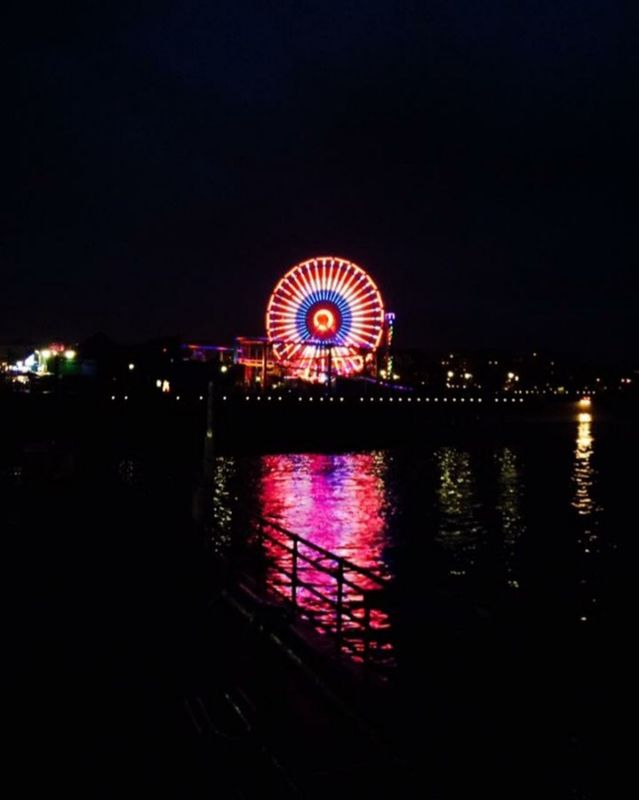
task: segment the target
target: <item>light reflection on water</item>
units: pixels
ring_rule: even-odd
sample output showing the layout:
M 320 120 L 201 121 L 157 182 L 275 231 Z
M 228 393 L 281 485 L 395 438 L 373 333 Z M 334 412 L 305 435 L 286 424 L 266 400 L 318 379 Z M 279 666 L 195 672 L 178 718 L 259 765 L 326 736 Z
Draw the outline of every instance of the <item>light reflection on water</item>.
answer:
M 437 495 L 439 506 L 439 524 L 434 537 L 451 555 L 453 559 L 449 574 L 462 577 L 475 563 L 474 557 L 478 541 L 485 532 L 477 517 L 481 506 L 477 497 L 474 474 L 469 453 L 454 447 L 443 447 L 435 453 L 435 460 L 438 466 L 439 484 L 437 488 Z
M 386 574 L 384 548 L 389 542 L 389 527 L 390 509 L 386 494 L 386 452 L 377 451 L 369 453 L 330 455 L 317 454 L 275 455 L 264 456 L 261 461 L 261 474 L 258 493 L 260 515 L 274 519 L 285 528 L 336 554 L 348 559 L 361 566 Z
M 590 516 L 595 509 L 592 495 L 594 472 L 592 464 L 593 448 L 592 423 L 591 415 L 587 413 L 581 413 L 578 417 L 578 427 L 575 451 L 574 452 L 575 458 L 573 475 L 574 493 L 572 504 L 580 516 Z
M 592 431 L 592 414 L 581 412 L 578 416 L 578 424 L 572 476 L 573 494 L 571 504 L 578 516 L 578 540 L 583 560 L 581 567 L 581 595 L 578 613 L 580 622 L 588 622 L 598 601 L 596 586 L 596 556 L 600 552 L 599 534 L 598 530 L 600 513 L 603 509 L 595 500 L 595 490 L 596 472 L 593 465 L 594 445 L 594 437 Z
M 213 469 L 212 525 L 214 533 L 211 538 L 213 550 L 218 555 L 223 555 L 229 551 L 231 545 L 232 527 L 235 504 L 231 489 L 231 485 L 236 472 L 236 459 L 230 456 L 216 458 Z
M 545 549 L 551 565 L 556 551 L 563 559 L 569 557 L 570 542 L 578 544 L 580 556 L 579 590 L 572 588 L 570 575 L 550 571 L 549 578 L 562 582 L 561 596 L 579 596 L 580 619 L 587 617 L 583 602 L 596 603 L 594 575 L 599 544 L 599 519 L 603 508 L 598 496 L 591 414 L 579 414 L 569 438 L 549 439 L 539 446 L 534 435 L 513 444 L 475 442 L 465 446 L 446 445 L 420 451 L 374 451 L 362 453 L 269 455 L 216 460 L 216 525 L 230 532 L 234 500 L 228 487 L 232 479 L 238 479 L 239 502 L 305 539 L 393 581 L 397 563 L 401 563 L 405 537 L 434 544 L 446 557 L 432 562 L 435 570 L 461 588 L 470 580 L 510 587 L 522 593 L 533 581 L 538 591 L 545 592 Z M 290 567 L 291 554 L 264 543 L 264 551 L 278 568 Z M 330 595 L 336 590 L 330 579 L 308 568 L 304 577 Z M 317 598 L 300 587 L 296 598 L 299 605 L 319 614 Z M 272 572 L 271 587 L 284 594 L 292 589 Z M 393 618 L 381 612 L 374 619 L 379 628 L 392 624 Z M 566 512 L 572 513 L 576 533 L 566 538 L 565 524 L 570 524 Z M 523 543 L 532 548 L 533 559 L 522 558 Z
M 275 520 L 281 526 L 322 548 L 380 576 L 390 576 L 383 552 L 388 542 L 390 513 L 385 480 L 387 454 L 377 451 L 369 453 L 326 455 L 322 454 L 270 455 L 262 458 L 258 494 L 258 504 L 261 517 Z M 384 634 L 389 628 L 388 614 L 378 607 L 371 608 L 369 620 L 364 620 L 363 594 L 376 588 L 369 578 L 349 572 L 346 577 L 361 589 L 345 584 L 340 598 L 337 579 L 332 572 L 337 566 L 303 544 L 299 546 L 296 574 L 302 583 L 293 589 L 291 582 L 292 556 L 278 532 L 271 530 L 276 539 L 263 542 L 270 566 L 267 571 L 267 585 L 295 603 L 298 609 L 321 630 L 340 631 L 343 637 L 342 650 L 360 661 L 366 654 L 387 665 L 391 662 L 392 645 Z M 340 616 L 335 610 L 339 601 L 349 614 Z M 363 629 L 370 626 L 371 634 L 365 634 Z M 324 569 L 316 565 L 320 559 Z
M 515 569 L 518 542 L 526 529 L 522 511 L 523 485 L 520 461 L 514 450 L 508 447 L 502 447 L 496 454 L 496 460 L 498 468 L 497 482 L 498 490 L 497 509 L 500 519 L 505 551 L 505 564 L 507 585 L 514 589 L 518 589 L 520 585 Z

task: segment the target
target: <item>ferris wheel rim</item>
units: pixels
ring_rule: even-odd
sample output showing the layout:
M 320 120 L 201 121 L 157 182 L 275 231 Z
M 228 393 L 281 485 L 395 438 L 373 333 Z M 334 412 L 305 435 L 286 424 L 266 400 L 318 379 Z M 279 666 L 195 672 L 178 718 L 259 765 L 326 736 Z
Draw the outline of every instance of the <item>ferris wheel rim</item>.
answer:
M 326 255 L 324 256 L 318 256 L 299 262 L 288 269 L 286 273 L 280 278 L 271 293 L 267 307 L 266 314 L 266 326 L 267 334 L 270 339 L 270 318 L 273 305 L 282 287 L 290 278 L 290 276 L 297 272 L 300 268 L 306 267 L 314 262 L 337 262 L 340 267 L 351 268 L 366 280 L 375 296 L 381 313 L 382 321 L 384 314 L 384 306 L 380 291 L 375 281 L 366 270 L 353 261 L 339 256 Z M 381 327 L 380 330 L 374 348 L 378 347 L 381 340 L 382 332 Z
M 337 367 L 340 373 L 347 374 L 361 372 L 381 343 L 385 325 L 385 310 L 381 293 L 375 281 L 366 270 L 352 260 L 332 255 L 322 255 L 307 259 L 291 266 L 277 282 L 269 298 L 265 317 L 267 337 L 272 342 L 275 358 L 308 376 L 327 355 Z

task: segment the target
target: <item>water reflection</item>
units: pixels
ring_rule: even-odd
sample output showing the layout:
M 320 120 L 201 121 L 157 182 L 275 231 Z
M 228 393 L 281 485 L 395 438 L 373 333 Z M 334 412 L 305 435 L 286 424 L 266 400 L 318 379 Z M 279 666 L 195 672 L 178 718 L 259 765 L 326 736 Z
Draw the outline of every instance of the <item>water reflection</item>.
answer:
M 525 525 L 521 506 L 522 502 L 523 489 L 521 471 L 517 454 L 510 447 L 504 447 L 496 453 L 498 472 L 497 483 L 498 487 L 497 511 L 501 520 L 501 526 L 504 538 L 506 578 L 508 585 L 516 589 L 520 587 L 514 568 L 517 542 L 525 531 Z
M 597 566 L 596 557 L 599 553 L 599 535 L 598 531 L 600 506 L 596 503 L 594 494 L 596 474 L 593 464 L 594 438 L 592 431 L 592 414 L 579 412 L 572 478 L 573 494 L 571 505 L 578 515 L 578 543 L 582 551 L 583 559 L 581 574 L 581 598 L 579 616 L 581 622 L 588 622 L 597 601 Z
M 547 546 L 547 556 L 570 568 L 556 570 L 563 600 L 588 620 L 600 593 L 602 564 L 599 556 L 603 515 L 596 463 L 598 457 L 591 413 L 581 412 L 571 424 L 568 443 L 564 437 L 538 442 L 538 432 L 513 444 L 472 441 L 462 446 L 438 446 L 432 450 L 376 451 L 352 454 L 286 454 L 216 459 L 213 490 L 207 486 L 207 503 L 213 499 L 214 545 L 221 551 L 230 548 L 231 537 L 259 581 L 264 576 L 270 589 L 293 600 L 293 586 L 281 569 L 291 571 L 293 553 L 264 540 L 252 540 L 246 512 L 250 510 L 321 547 L 394 581 L 395 563 L 409 585 L 390 587 L 395 604 L 392 618 L 388 616 L 389 602 L 381 597 L 373 620 L 380 630 L 409 612 L 396 606 L 411 596 L 419 608 L 421 587 L 428 581 L 438 588 L 442 581 L 456 589 L 449 596 L 498 601 L 502 593 L 493 592 L 494 583 L 503 581 L 526 597 L 541 582 L 548 557 L 536 557 Z M 308 564 L 300 566 L 302 579 L 334 601 L 336 597 L 335 575 Z M 329 623 L 328 612 L 308 588 L 298 585 L 295 600 L 313 620 Z M 532 559 L 518 557 L 525 536 Z M 543 538 L 549 521 L 557 521 L 550 540 Z M 564 470 L 564 456 L 570 457 L 570 471 Z M 356 606 L 357 596 L 346 598 Z M 549 459 L 558 464 L 549 470 Z
M 259 510 L 261 515 L 275 520 L 285 528 L 306 538 L 332 552 L 349 559 L 358 565 L 385 574 L 384 548 L 388 542 L 388 525 L 389 507 L 385 487 L 386 455 L 381 450 L 368 453 L 330 455 L 318 454 L 271 455 L 262 457 L 262 471 L 259 489 Z
M 213 487 L 211 517 L 212 521 L 211 532 L 211 542 L 214 552 L 218 555 L 224 555 L 229 551 L 231 543 L 234 503 L 231 485 L 236 472 L 236 461 L 232 456 L 215 457 L 213 472 Z
M 592 457 L 593 453 L 592 418 L 590 413 L 579 413 L 578 418 L 578 426 L 573 474 L 574 494 L 572 505 L 580 516 L 587 516 L 592 514 L 594 510 L 594 505 L 592 497 L 593 475 Z
M 449 574 L 462 577 L 474 563 L 479 538 L 483 535 L 484 529 L 477 517 L 481 506 L 477 496 L 476 486 L 469 453 L 453 447 L 443 447 L 436 451 L 435 458 L 439 473 L 439 483 L 437 489 L 437 497 L 439 509 L 439 527 L 435 538 L 449 553 L 452 559 Z
M 117 474 L 120 481 L 130 487 L 134 487 L 142 483 L 143 477 L 143 466 L 140 460 L 129 456 L 120 458 L 117 464 Z
M 366 453 L 330 455 L 316 454 L 272 455 L 262 457 L 258 497 L 260 516 L 277 521 L 279 525 L 318 546 L 380 576 L 391 577 L 383 555 L 388 539 L 389 506 L 386 489 L 387 456 L 382 451 Z M 294 557 L 290 540 L 272 528 L 263 543 L 268 562 L 266 580 L 271 589 L 285 596 L 321 631 L 335 632 L 339 628 L 342 638 L 342 649 L 358 660 L 374 655 L 378 663 L 390 663 L 392 647 L 388 638 L 389 621 L 387 612 L 371 604 L 370 599 L 378 588 L 377 584 L 366 576 L 346 571 L 347 584 L 341 584 L 336 575 L 337 563 L 302 543 Z M 335 612 L 338 604 L 346 610 L 344 616 Z M 295 582 L 290 578 L 294 571 L 296 576 Z

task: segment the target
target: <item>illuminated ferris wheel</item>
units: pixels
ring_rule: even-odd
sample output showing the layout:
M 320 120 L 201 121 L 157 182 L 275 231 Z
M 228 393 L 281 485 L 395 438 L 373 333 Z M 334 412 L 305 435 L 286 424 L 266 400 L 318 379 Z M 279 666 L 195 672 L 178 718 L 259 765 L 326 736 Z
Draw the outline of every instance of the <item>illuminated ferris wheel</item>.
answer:
M 366 365 L 372 362 L 384 332 L 384 308 L 379 290 L 369 275 L 357 265 L 347 260 L 330 256 L 310 259 L 295 266 L 285 274 L 276 286 L 269 300 L 266 317 L 267 334 L 272 343 L 275 358 L 292 375 L 309 380 L 324 381 L 332 375 L 352 375 L 363 371 Z

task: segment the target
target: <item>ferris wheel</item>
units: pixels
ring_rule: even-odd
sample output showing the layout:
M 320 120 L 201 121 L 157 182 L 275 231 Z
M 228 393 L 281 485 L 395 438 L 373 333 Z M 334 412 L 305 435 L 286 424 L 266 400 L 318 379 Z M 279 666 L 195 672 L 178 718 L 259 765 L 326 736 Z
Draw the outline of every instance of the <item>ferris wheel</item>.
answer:
M 290 374 L 309 380 L 324 381 L 332 375 L 352 375 L 363 371 L 366 365 L 373 360 L 375 350 L 379 347 L 384 328 L 384 308 L 379 290 L 369 275 L 359 266 L 349 260 L 329 256 L 314 258 L 296 265 L 285 274 L 275 287 L 268 304 L 266 316 L 267 335 L 273 344 L 273 355 Z

